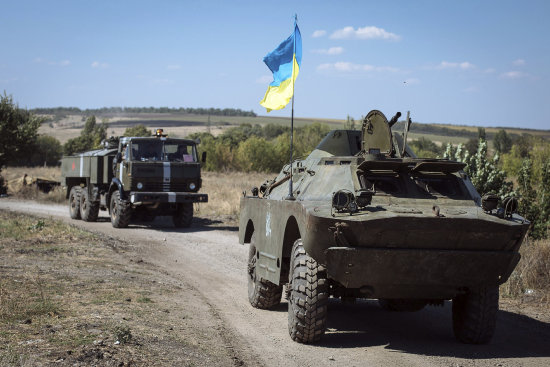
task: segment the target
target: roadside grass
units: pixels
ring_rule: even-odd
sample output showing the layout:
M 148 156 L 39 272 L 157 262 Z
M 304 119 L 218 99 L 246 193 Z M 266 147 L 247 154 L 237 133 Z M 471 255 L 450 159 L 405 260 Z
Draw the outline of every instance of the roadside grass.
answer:
M 250 195 L 250 190 L 254 187 L 259 187 L 267 178 L 272 179 L 277 175 L 272 173 L 253 173 L 231 172 L 204 172 L 203 170 L 202 175 L 203 185 L 200 191 L 209 194 L 208 203 L 202 204 L 196 204 L 196 212 L 199 216 L 204 217 L 218 218 L 221 217 L 234 223 L 238 222 L 240 199 L 243 195 L 243 191 L 247 191 Z
M 40 178 L 59 182 L 61 178 L 61 172 L 60 167 L 5 167 L 0 173 L 4 178 L 7 183 L 8 189 L 8 194 L 16 198 L 26 200 L 32 200 L 49 203 L 62 203 L 66 202 L 65 193 L 65 189 L 59 186 L 56 187 L 48 193 L 41 192 L 36 186 L 31 184 L 32 180 L 36 178 Z M 23 178 L 27 175 L 26 179 Z
M 512 298 L 525 302 L 531 301 L 539 303 L 542 305 L 550 306 L 550 239 L 544 240 L 526 240 L 520 251 L 522 257 L 518 265 L 506 283 L 501 286 L 501 292 L 504 297 Z
M 199 346 L 208 345 L 208 336 L 201 327 L 194 332 L 185 316 L 193 306 L 182 294 L 181 282 L 166 278 L 143 260 L 131 260 L 132 255 L 121 255 L 132 250 L 132 245 L 107 237 L 87 232 L 61 222 L 0 210 L 0 366 L 73 365 L 134 365 L 143 366 L 163 364 L 174 365 L 184 361 L 203 366 L 206 359 L 215 364 L 226 351 L 214 346 L 205 351 Z M 176 301 L 173 296 L 179 293 L 180 301 Z M 184 330 L 183 335 L 171 330 Z

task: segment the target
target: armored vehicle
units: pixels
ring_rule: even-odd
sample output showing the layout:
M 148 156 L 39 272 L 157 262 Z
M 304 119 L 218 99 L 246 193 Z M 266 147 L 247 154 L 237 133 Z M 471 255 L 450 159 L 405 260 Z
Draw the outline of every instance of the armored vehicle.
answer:
M 441 305 L 451 299 L 454 336 L 461 342 L 478 344 L 489 342 L 494 332 L 499 298 L 499 285 L 507 280 L 520 258 L 519 249 L 529 225 L 525 219 L 514 213 L 518 201 L 508 198 L 503 207 L 498 207 L 498 198 L 494 195 L 480 196 L 463 170 L 466 164 L 445 159 L 419 159 L 405 142 L 411 121 L 407 115 L 404 133 L 392 132 L 391 128 L 402 114 L 397 114 L 388 122 L 382 111 L 372 110 L 363 120 L 362 131 L 334 130 L 325 137 L 306 159 L 286 165 L 275 179 L 267 181 L 241 198 L 239 241 L 249 244 L 248 271 L 248 300 L 255 308 L 268 309 L 280 304 L 284 285 L 288 306 L 288 326 L 291 339 L 303 343 L 316 342 L 325 332 L 328 298 L 332 297 L 352 302 L 359 298 L 377 299 L 382 308 L 393 311 L 417 311 L 428 305 Z
M 164 135 L 162 129 L 158 129 L 154 137 L 123 137 L 106 142 L 105 149 L 91 151 L 76 155 L 64 157 L 62 161 L 62 183 L 67 189 L 70 216 L 74 219 L 81 219 L 87 221 L 96 221 L 100 209 L 109 211 L 113 227 L 120 228 L 127 227 L 131 219 L 153 220 L 157 216 L 172 216 L 175 227 L 189 227 L 193 217 L 193 202 L 208 202 L 208 195 L 198 193 L 201 186 L 200 164 L 196 147 L 197 142 L 192 140 L 169 138 Z M 202 162 L 206 158 L 203 152 Z

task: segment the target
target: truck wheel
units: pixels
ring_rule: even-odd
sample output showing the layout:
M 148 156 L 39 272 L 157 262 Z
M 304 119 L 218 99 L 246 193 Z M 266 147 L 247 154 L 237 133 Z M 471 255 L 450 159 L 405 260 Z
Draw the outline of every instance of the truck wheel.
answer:
M 93 222 L 97 221 L 98 216 L 99 212 L 99 201 L 92 202 L 89 200 L 89 196 L 87 188 L 83 188 L 81 191 L 80 200 L 80 217 L 85 221 L 89 222 Z
M 69 209 L 70 217 L 73 219 L 81 219 L 80 208 L 80 188 L 76 186 L 75 186 L 71 188 L 69 196 Z
M 487 288 L 471 292 L 453 298 L 452 305 L 453 330 L 456 338 L 463 343 L 474 344 L 485 344 L 489 342 L 493 336 L 496 324 L 496 319 L 498 311 L 499 291 L 498 285 Z
M 410 299 L 379 299 L 378 302 L 381 308 L 387 311 L 402 312 L 414 312 L 422 310 L 426 306 L 426 302 L 422 300 Z
M 256 308 L 261 309 L 268 309 L 272 308 L 280 303 L 282 294 L 282 285 L 277 285 L 267 280 L 261 279 L 261 277 L 257 276 L 256 270 L 257 252 L 255 238 L 255 234 L 253 234 L 250 243 L 247 269 L 248 277 L 248 298 L 251 305 Z
M 193 203 L 184 203 L 178 205 L 177 213 L 172 217 L 173 221 L 175 227 L 180 228 L 186 228 L 190 226 L 192 222 L 193 216 Z
M 292 249 L 289 279 L 289 289 L 288 324 L 290 336 L 294 341 L 302 343 L 309 343 L 317 341 L 321 338 L 325 331 L 325 327 L 327 315 L 327 306 L 329 294 L 328 282 L 325 268 L 319 264 L 305 252 L 302 244 L 302 240 L 298 239 L 294 244 Z
M 131 207 L 129 202 L 120 198 L 120 191 L 114 191 L 111 196 L 110 205 L 111 221 L 113 228 L 123 228 L 127 227 L 130 221 L 131 213 Z

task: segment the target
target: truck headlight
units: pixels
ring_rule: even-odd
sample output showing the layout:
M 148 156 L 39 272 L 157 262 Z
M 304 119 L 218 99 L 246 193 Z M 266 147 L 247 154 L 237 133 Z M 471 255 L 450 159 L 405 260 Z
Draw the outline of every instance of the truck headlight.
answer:
M 139 183 L 138 181 L 137 186 L 138 189 L 142 189 L 143 187 L 143 185 L 140 181 Z
M 196 187 L 195 182 L 194 184 L 193 182 L 189 184 L 189 186 L 190 190 L 194 190 Z

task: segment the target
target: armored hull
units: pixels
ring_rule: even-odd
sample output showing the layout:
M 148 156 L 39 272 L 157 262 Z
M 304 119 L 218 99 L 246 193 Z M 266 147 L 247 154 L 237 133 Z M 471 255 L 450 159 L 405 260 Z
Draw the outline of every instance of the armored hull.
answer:
M 284 167 L 276 178 L 263 184 L 257 196 L 246 196 L 241 199 L 240 243 L 250 243 L 249 271 L 249 297 L 254 307 L 269 308 L 280 301 L 282 286 L 286 286 L 289 299 L 289 331 L 293 339 L 300 342 L 311 342 L 319 339 L 325 330 L 313 324 L 324 324 L 326 305 L 316 301 L 330 296 L 344 299 L 365 298 L 381 299 L 386 308 L 415 309 L 427 304 L 438 304 L 451 299 L 459 306 L 462 299 L 497 292 L 496 302 L 498 310 L 498 286 L 507 280 L 519 260 L 519 248 L 529 225 L 525 219 L 515 214 L 481 207 L 481 198 L 462 169 L 464 164 L 447 160 L 416 158 L 397 133 L 391 134 L 390 125 L 378 110 L 367 115 L 362 131 L 332 131 L 306 159 Z M 462 325 L 454 325 L 458 340 L 473 343 L 489 342 L 494 325 L 481 325 L 488 330 L 479 337 L 463 336 Z M 304 272 L 323 282 L 320 288 L 299 276 Z M 301 317 L 313 305 L 321 316 Z M 271 302 L 257 302 L 267 294 Z M 312 293 L 308 295 L 307 289 L 317 289 Z M 458 310 L 455 319 L 463 316 Z

